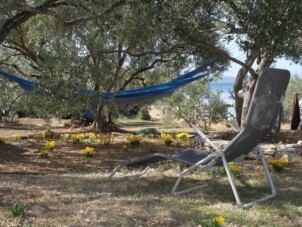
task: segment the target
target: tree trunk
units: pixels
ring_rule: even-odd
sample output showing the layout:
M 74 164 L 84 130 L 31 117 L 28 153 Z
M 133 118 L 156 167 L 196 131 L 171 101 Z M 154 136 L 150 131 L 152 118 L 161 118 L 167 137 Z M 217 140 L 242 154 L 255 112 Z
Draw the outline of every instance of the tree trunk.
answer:
M 246 117 L 250 104 L 254 91 L 257 81 L 259 73 L 265 68 L 270 66 L 272 64 L 273 60 L 274 59 L 271 59 L 263 58 L 257 68 L 255 75 L 251 75 L 249 82 L 247 86 L 247 89 L 245 93 L 242 110 L 241 120 L 241 124 L 244 128 L 244 124 Z
M 241 91 L 243 87 L 243 82 L 247 72 L 244 68 L 242 68 L 238 71 L 237 76 L 234 84 L 233 91 L 234 89 L 235 104 L 234 108 L 235 108 L 236 119 L 239 126 L 241 125 L 241 116 L 242 112 L 243 98 L 239 95 L 239 91 Z
M 249 55 L 246 60 L 245 63 L 246 67 L 244 67 L 243 67 L 238 71 L 236 79 L 233 87 L 235 100 L 235 110 L 237 123 L 240 127 L 241 125 L 242 112 L 243 102 L 244 104 L 243 98 L 239 96 L 238 92 L 243 89 L 243 83 L 248 71 L 247 67 L 251 67 L 257 58 L 258 54 L 259 53 L 253 53 Z
M 103 104 L 99 104 L 96 111 L 95 115 L 95 119 L 94 124 L 93 123 L 94 128 L 98 128 L 100 131 L 104 131 L 105 124 L 106 118 L 106 117 L 103 113 L 104 106 Z
M 101 132 L 110 131 L 115 131 L 119 130 L 119 129 L 113 121 L 112 118 L 112 112 L 108 112 L 110 113 L 108 115 L 104 114 L 104 110 L 105 106 L 103 104 L 99 104 L 97 108 L 97 110 L 95 116 L 95 120 L 93 126 L 96 130 L 96 128 L 100 130 Z
M 241 120 L 241 125 L 243 129 L 245 125 L 244 124 L 246 117 L 250 104 L 252 96 L 254 92 L 255 86 L 257 81 L 257 77 L 250 77 L 250 79 L 246 87 L 246 88 L 243 101 L 242 111 Z
M 281 128 L 281 124 L 283 115 L 282 116 L 283 112 L 283 107 L 281 107 L 279 115 L 276 123 L 275 127 L 274 131 L 275 129 L 275 132 L 280 132 Z

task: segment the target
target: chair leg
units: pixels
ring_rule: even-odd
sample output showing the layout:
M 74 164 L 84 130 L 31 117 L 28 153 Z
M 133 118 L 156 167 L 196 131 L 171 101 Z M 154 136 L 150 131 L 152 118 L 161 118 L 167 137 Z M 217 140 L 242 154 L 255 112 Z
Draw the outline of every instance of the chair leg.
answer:
M 213 166 L 215 162 L 215 161 L 212 160 L 211 162 L 206 165 L 201 165 L 200 163 L 196 163 L 196 164 L 191 166 L 183 171 L 179 176 L 174 185 L 171 191 L 171 194 L 174 195 L 179 195 L 187 193 L 192 191 L 195 190 L 201 189 L 208 186 L 208 184 L 204 184 L 190 188 L 179 191 L 177 191 L 177 189 L 183 178 L 186 174 L 193 170 L 197 168 L 200 168 L 204 170 L 209 168 Z M 217 176 L 215 174 L 213 178 Z
M 124 179 L 129 178 L 139 177 L 145 174 L 150 168 L 149 166 L 148 166 L 139 173 L 135 174 L 127 175 L 120 177 L 114 177 L 114 175 L 124 166 L 119 165 L 109 174 L 108 179 L 111 180 L 120 180 Z
M 243 204 L 242 207 L 244 208 L 248 208 L 255 204 L 256 203 L 262 202 L 272 198 L 276 196 L 276 189 L 273 182 L 270 172 L 268 168 L 268 166 L 265 159 L 263 155 L 260 147 L 258 146 L 257 145 L 258 152 L 261 158 L 262 165 L 263 165 L 266 176 L 269 184 L 271 188 L 271 194 L 269 194 L 261 198 L 255 200 L 249 203 Z
M 231 173 L 226 160 L 224 156 L 223 157 L 223 163 L 226 170 L 227 175 L 232 188 L 233 193 L 235 197 L 236 201 L 238 205 L 239 206 L 243 208 L 249 208 L 255 204 L 256 203 L 262 202 L 267 200 L 276 196 L 276 190 L 270 173 L 266 162 L 261 150 L 262 149 L 258 146 L 257 145 L 258 152 L 261 158 L 262 164 L 264 168 L 268 182 L 271 188 L 271 194 L 265 196 L 248 203 L 242 204 L 238 191 Z

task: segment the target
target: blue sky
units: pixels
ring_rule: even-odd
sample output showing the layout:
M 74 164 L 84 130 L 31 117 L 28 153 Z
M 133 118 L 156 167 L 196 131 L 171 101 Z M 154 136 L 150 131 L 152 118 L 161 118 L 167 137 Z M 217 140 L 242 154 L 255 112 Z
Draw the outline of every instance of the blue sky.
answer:
M 302 78 L 302 66 L 298 64 L 294 64 L 294 63 L 289 61 L 282 58 L 283 59 L 277 59 L 276 63 L 275 63 L 270 67 L 277 68 L 286 69 L 290 71 L 291 75 L 296 75 Z M 227 44 L 227 48 L 229 49 L 231 56 L 239 60 L 244 61 L 245 59 L 245 53 L 244 53 L 241 51 L 240 51 L 235 42 L 229 42 L 231 43 Z M 231 63 L 231 64 L 228 71 L 226 71 L 223 73 L 223 77 L 236 77 L 238 71 L 241 67 L 237 64 L 235 63 Z
M 271 66 L 274 68 L 279 68 L 286 69 L 290 71 L 291 75 L 296 75 L 302 78 L 302 66 L 298 64 L 295 64 L 291 62 L 284 59 L 278 59 L 276 63 Z M 231 63 L 231 64 L 228 71 L 223 72 L 223 76 L 230 77 L 236 77 L 237 73 L 240 68 L 240 66 L 239 65 L 235 63 Z

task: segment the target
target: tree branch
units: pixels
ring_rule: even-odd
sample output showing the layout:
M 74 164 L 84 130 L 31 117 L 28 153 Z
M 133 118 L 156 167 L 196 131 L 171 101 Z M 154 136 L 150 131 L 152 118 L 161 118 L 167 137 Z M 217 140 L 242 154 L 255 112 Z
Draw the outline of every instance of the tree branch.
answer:
M 167 49 L 159 51 L 147 51 L 138 53 L 132 52 L 128 50 L 115 50 L 105 49 L 98 52 L 100 54 L 108 54 L 121 53 L 119 52 L 125 53 L 130 56 L 135 57 L 141 57 L 149 55 L 153 55 L 157 56 L 173 52 L 174 50 L 179 48 L 183 48 L 187 45 L 192 45 L 188 43 L 180 43 L 182 44 L 177 44 Z
M 102 12 L 98 14 L 93 15 L 72 20 L 66 21 L 63 16 L 60 15 L 54 11 L 53 11 L 48 8 L 52 8 L 68 4 L 65 2 L 57 2 L 57 0 L 49 0 L 45 2 L 45 3 L 38 7 L 32 7 L 26 4 L 18 4 L 8 5 L 0 8 L 0 13 L 4 14 L 9 13 L 13 11 L 20 11 L 20 13 L 9 19 L 3 24 L 0 30 L 0 43 L 2 43 L 6 38 L 11 31 L 27 21 L 34 16 L 39 14 L 43 14 L 51 16 L 64 26 L 72 26 L 81 23 L 83 23 L 105 17 L 109 15 L 113 12 L 118 8 L 122 6 L 126 3 L 126 0 L 121 0 L 113 5 L 109 8 Z
M 154 68 L 155 65 L 159 62 L 167 62 L 166 60 L 160 59 L 156 59 L 151 65 L 147 66 L 144 68 L 139 69 L 138 71 L 132 74 L 130 78 L 129 78 L 125 81 L 123 86 L 119 89 L 120 91 L 125 89 L 128 84 L 135 78 L 135 76 L 139 75 L 141 73 L 151 69 Z

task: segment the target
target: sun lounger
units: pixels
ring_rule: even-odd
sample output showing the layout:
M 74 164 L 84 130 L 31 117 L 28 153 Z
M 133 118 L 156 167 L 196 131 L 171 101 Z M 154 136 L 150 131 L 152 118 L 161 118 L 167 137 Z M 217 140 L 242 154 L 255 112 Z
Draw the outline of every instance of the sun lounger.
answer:
M 209 169 L 215 166 L 224 166 L 237 203 L 241 207 L 246 208 L 252 206 L 254 203 L 264 201 L 275 196 L 276 192 L 267 164 L 260 148 L 258 145 L 261 141 L 274 127 L 282 106 L 282 102 L 289 82 L 290 74 L 287 70 L 267 68 L 260 73 L 247 116 L 244 124 L 242 130 L 238 128 L 240 130 L 238 134 L 223 151 L 219 148 L 196 126 L 192 125 L 194 129 L 207 143 L 213 147 L 215 151 L 211 153 L 193 148 L 171 154 L 165 154 L 159 153 L 153 154 L 127 162 L 121 164 L 116 167 L 109 176 L 109 179 L 115 179 L 115 174 L 123 167 L 145 167 L 141 173 L 131 175 L 131 177 L 141 176 L 147 172 L 149 164 L 164 160 L 171 160 L 189 165 L 179 176 L 171 192 L 175 196 L 208 186 L 206 184 L 183 190 L 177 191 L 179 185 L 184 176 L 191 171 L 195 169 Z M 239 156 L 247 154 L 256 147 L 258 154 L 261 159 L 272 193 L 249 203 L 243 204 L 240 198 L 229 167 L 228 162 L 232 161 Z

